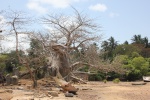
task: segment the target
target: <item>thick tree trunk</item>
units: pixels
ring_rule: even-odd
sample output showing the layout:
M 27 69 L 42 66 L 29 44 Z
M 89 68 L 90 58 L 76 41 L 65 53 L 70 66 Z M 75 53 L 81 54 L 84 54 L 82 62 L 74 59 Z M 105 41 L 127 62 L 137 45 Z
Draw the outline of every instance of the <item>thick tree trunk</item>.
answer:
M 59 45 L 53 45 L 52 48 L 53 48 L 52 53 L 53 51 L 53 57 L 50 57 L 49 60 L 51 60 L 49 64 L 47 65 L 50 65 L 50 68 L 55 69 L 56 75 L 57 77 L 61 78 L 62 75 L 62 78 L 65 78 L 65 80 L 69 80 L 68 77 L 67 77 L 71 70 L 69 62 L 69 59 L 66 52 L 67 52 L 65 47 L 63 47 Z
M 58 77 L 59 78 L 64 78 L 67 82 L 69 79 L 69 77 L 68 76 L 71 70 L 69 66 L 69 62 L 67 56 L 64 54 L 58 55 L 57 53 L 57 57 L 56 55 L 52 60 L 52 63 L 50 67 L 51 67 L 51 75 L 54 76 L 54 75 Z
M 71 71 L 68 59 L 69 59 L 66 54 L 63 54 L 59 56 L 60 64 L 59 71 L 62 76 L 62 77 L 66 77 L 70 72 Z

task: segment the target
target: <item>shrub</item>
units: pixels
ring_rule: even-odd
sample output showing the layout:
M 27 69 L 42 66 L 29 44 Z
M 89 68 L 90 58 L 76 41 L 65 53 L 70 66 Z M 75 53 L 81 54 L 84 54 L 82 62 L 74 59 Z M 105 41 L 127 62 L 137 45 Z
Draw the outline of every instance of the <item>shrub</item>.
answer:
M 115 83 L 119 83 L 120 82 L 119 78 L 116 78 L 112 81 Z
M 95 74 L 89 75 L 89 79 L 87 80 L 92 81 L 101 81 L 105 78 L 105 74 L 101 72 L 98 71 L 97 74 Z
M 106 78 L 105 80 L 103 80 L 104 83 L 108 83 L 107 82 Z
M 147 72 L 146 76 L 150 76 L 150 72 Z

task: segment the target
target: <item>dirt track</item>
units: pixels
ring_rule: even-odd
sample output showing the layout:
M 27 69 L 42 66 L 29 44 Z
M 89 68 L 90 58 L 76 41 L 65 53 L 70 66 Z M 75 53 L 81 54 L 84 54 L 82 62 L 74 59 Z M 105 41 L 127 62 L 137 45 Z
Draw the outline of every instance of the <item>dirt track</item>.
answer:
M 88 84 L 85 84 L 75 85 L 75 87 L 79 88 L 78 95 L 76 95 L 73 97 L 66 97 L 65 98 L 64 93 L 58 91 L 60 96 L 51 98 L 47 97 L 35 97 L 35 92 L 41 95 L 42 93 L 43 95 L 43 91 L 37 90 L 24 90 L 26 91 L 15 89 L 19 86 L 9 86 L 0 87 L 0 98 L 3 100 L 29 100 L 32 98 L 34 98 L 34 100 L 150 100 L 150 83 L 148 83 L 145 85 L 132 85 L 133 82 L 121 82 L 118 84 L 116 84 L 112 82 L 107 82 L 106 84 L 102 82 L 88 82 Z M 13 90 L 12 94 L 11 92 L 5 92 L 6 89 L 11 89 Z M 29 83 L 31 82 L 27 82 L 25 83 Z M 57 88 L 56 90 L 58 90 Z

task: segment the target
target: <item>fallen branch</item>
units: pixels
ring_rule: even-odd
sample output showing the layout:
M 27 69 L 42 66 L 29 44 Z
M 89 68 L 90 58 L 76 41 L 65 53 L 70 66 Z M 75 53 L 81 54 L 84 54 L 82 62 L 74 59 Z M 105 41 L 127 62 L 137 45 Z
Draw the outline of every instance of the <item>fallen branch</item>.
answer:
M 62 88 L 64 92 L 70 92 L 74 94 L 77 94 L 75 93 L 79 90 L 77 89 L 69 83 L 65 81 L 62 79 L 58 79 L 57 77 L 53 77 L 54 81 Z
M 74 80 L 81 83 L 86 84 L 88 83 L 83 80 L 74 76 L 72 76 L 70 77 L 74 79 L 72 80 Z

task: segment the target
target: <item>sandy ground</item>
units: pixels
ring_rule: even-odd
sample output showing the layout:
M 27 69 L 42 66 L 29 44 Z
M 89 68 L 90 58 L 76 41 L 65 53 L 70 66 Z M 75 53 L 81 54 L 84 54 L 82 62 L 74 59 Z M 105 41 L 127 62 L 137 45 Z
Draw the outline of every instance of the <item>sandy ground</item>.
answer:
M 78 92 L 78 97 L 82 99 L 83 100 L 150 100 L 150 83 L 148 83 L 145 85 L 132 85 L 132 83 L 142 83 L 140 82 L 121 82 L 118 84 L 114 84 L 113 82 L 109 82 L 105 84 L 106 83 L 100 82 L 91 82 L 85 86 L 78 87 L 81 88 L 88 88 L 88 90 L 84 90 L 83 92 L 83 90 Z
M 132 85 L 132 83 L 140 83 L 138 82 L 121 82 L 117 84 L 116 84 L 112 82 L 102 83 L 104 82 L 88 82 L 88 84 L 75 84 L 74 86 L 79 89 L 80 90 L 76 93 L 79 94 L 74 96 L 75 97 L 66 97 L 65 98 L 64 93 L 60 92 L 58 88 L 53 87 L 49 88 L 48 86 L 45 90 L 43 88 L 33 89 L 29 89 L 26 87 L 32 83 L 32 81 L 26 80 L 21 81 L 26 84 L 19 86 L 1 86 L 0 84 L 0 100 L 150 100 L 150 83 L 148 83 L 145 85 Z M 52 90 L 56 91 L 58 93 L 58 97 L 50 97 L 46 95 L 46 91 L 50 91 Z

